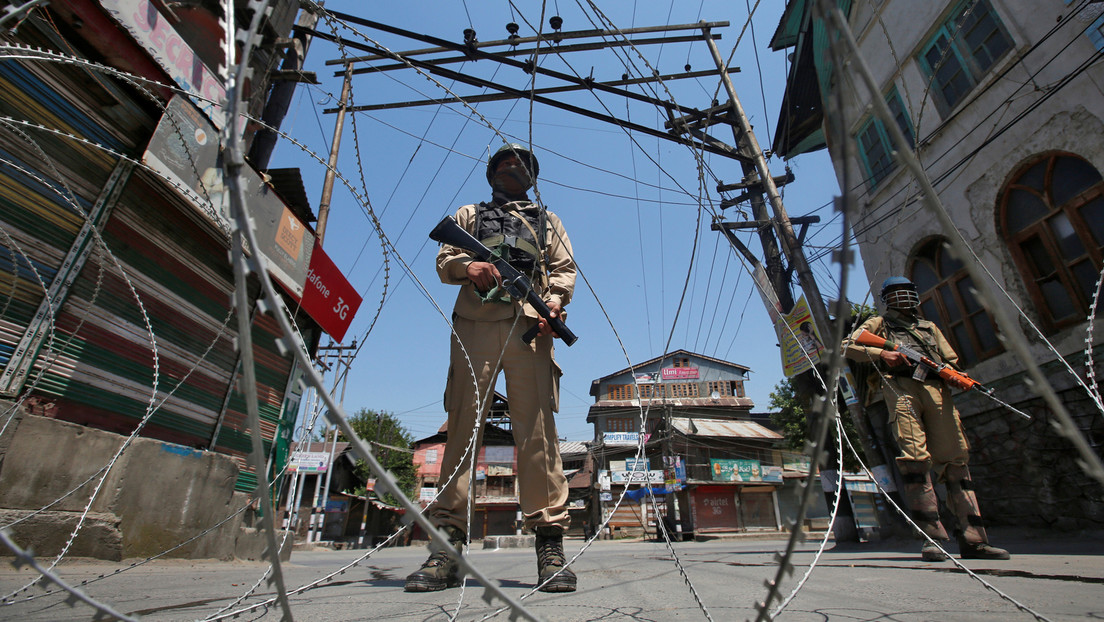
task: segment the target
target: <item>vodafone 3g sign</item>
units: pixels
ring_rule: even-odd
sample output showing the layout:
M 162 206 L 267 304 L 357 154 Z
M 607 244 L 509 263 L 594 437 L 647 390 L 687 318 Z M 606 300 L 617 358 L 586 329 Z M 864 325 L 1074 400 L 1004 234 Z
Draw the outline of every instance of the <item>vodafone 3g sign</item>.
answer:
M 346 332 L 362 301 L 362 298 L 319 245 L 315 244 L 311 258 L 301 302 L 303 310 L 316 320 L 325 331 L 338 342 L 342 342 Z

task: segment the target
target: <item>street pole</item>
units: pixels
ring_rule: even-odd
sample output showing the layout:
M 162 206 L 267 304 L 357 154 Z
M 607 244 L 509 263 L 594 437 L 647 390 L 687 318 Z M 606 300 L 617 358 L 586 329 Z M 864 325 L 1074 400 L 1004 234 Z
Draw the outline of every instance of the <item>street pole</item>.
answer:
M 669 466 L 674 471 L 674 463 L 671 445 L 673 440 L 672 407 L 666 400 L 666 395 L 664 399 L 665 434 L 664 445 L 663 466 L 665 473 Z M 666 496 L 668 516 L 672 518 L 675 529 L 675 541 L 682 542 L 683 538 L 681 519 L 676 491 L 669 491 Z
M 346 64 L 346 68 L 340 101 L 340 107 L 335 124 L 334 134 L 321 198 L 319 204 L 316 231 L 318 243 L 322 245 L 326 229 L 336 173 L 337 162 L 347 105 L 351 90 L 352 64 Z

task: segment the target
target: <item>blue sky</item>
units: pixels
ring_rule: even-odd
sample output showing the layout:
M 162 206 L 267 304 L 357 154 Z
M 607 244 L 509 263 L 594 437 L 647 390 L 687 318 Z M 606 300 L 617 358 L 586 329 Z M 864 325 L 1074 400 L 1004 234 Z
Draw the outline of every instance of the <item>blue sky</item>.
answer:
M 564 371 L 558 427 L 561 438 L 589 441 L 594 431 L 585 423 L 591 380 L 679 348 L 751 367 L 747 389 L 758 410 L 767 410 L 771 388 L 783 377 L 770 321 L 742 263 L 720 234 L 709 230 L 711 210 L 719 213 L 718 181 L 736 183 L 742 175 L 737 161 L 706 154 L 701 176 L 694 154 L 684 146 L 542 105 L 515 100 L 475 104 L 478 114 L 460 104 L 363 112 L 346 120 L 337 169 L 368 202 L 403 261 L 391 256 L 385 271 L 381 246 L 364 208 L 339 181 L 335 189 L 324 248 L 365 299 L 345 340 L 360 344 L 343 401 L 350 414 L 361 408 L 393 412 L 417 438 L 431 434 L 446 420 L 440 403 L 448 364 L 448 317 L 457 290 L 440 283 L 433 268 L 436 245 L 426 237 L 433 225 L 460 205 L 490 198 L 485 176 L 485 156 L 503 143 L 492 127 L 510 140 L 532 145 L 542 168 L 537 188 L 544 203 L 564 220 L 581 272 L 567 321 L 580 338 L 572 348 L 557 342 L 557 359 Z M 504 39 L 508 21 L 519 23 L 521 36 L 533 35 L 541 16 L 561 15 L 564 31 L 609 27 L 625 28 L 726 21 L 717 47 L 742 70 L 732 80 L 762 147 L 770 148 L 787 70 L 785 55 L 767 47 L 781 14 L 782 2 L 762 3 L 741 39 L 749 6 L 730 2 L 603 2 L 598 14 L 589 3 L 434 2 L 372 3 L 368 14 L 360 2 L 328 2 L 326 7 L 423 34 L 459 41 L 465 28 L 473 28 L 480 42 Z M 841 230 L 829 203 L 839 190 L 825 151 L 789 161 L 797 180 L 783 190 L 789 216 L 820 215 L 807 240 L 812 266 L 825 299 L 838 297 L 838 268 L 823 249 L 837 243 Z M 714 68 L 707 46 L 699 42 L 544 56 L 542 67 L 601 81 L 652 73 L 670 74 Z M 336 44 L 315 40 L 307 60 L 323 84 L 299 89 L 283 129 L 324 159 L 329 152 L 336 116 L 321 111 L 335 107 L 342 83 L 325 61 L 343 56 Z M 354 77 L 352 103 L 361 105 L 449 96 L 443 87 L 408 69 Z M 589 91 L 554 96 L 560 100 L 661 130 L 666 116 L 652 105 Z M 725 100 L 716 78 L 667 81 L 648 95 L 696 108 L 708 108 L 714 98 Z M 312 206 L 317 210 L 325 168 L 288 141 L 279 143 L 271 166 L 301 166 Z M 521 89 L 532 87 L 527 73 L 484 60 L 448 66 Z M 397 52 L 430 46 L 359 26 L 360 33 Z M 867 289 L 858 264 L 849 297 L 862 299 Z M 458 95 L 472 95 L 479 90 L 441 80 Z M 536 89 L 564 83 L 538 74 Z M 782 175 L 786 161 L 770 159 L 772 174 Z M 724 212 L 729 221 L 747 218 L 732 207 Z M 716 127 L 712 133 L 731 144 L 731 133 Z M 759 241 L 741 234 L 753 250 Z

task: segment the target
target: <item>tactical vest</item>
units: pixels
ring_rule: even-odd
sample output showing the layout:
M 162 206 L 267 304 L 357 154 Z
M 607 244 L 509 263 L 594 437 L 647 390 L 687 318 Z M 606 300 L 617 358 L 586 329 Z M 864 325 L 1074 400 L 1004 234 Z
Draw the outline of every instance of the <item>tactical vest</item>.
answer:
M 476 210 L 475 237 L 491 250 L 500 252 L 505 260 L 521 272 L 532 275 L 542 273 L 542 259 L 544 254 L 546 217 L 543 210 L 532 209 L 528 206 L 521 207 L 514 203 L 503 205 L 479 203 Z
M 936 341 L 931 322 L 926 320 L 919 320 L 914 328 L 886 319 L 882 325 L 888 339 L 922 353 L 938 362 L 944 362 Z

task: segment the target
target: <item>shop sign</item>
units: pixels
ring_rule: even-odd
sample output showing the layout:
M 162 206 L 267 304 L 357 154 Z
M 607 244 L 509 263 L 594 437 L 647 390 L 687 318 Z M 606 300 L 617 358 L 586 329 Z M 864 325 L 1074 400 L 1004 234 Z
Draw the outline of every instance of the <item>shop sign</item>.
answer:
M 102 6 L 150 55 L 165 71 L 192 99 L 201 110 L 220 128 L 226 125 L 226 117 L 221 107 L 226 99 L 226 90 L 220 79 L 203 62 L 172 26 L 167 18 L 148 0 L 99 0 Z
M 782 455 L 783 466 L 785 470 L 803 472 L 808 473 L 811 462 L 809 456 L 799 453 L 783 452 Z
M 348 329 L 360 306 L 362 298 L 316 241 L 311 255 L 310 266 L 307 272 L 307 281 L 304 286 L 301 302 L 302 309 L 316 321 L 336 342 L 342 342 Z
M 766 466 L 762 468 L 762 482 L 783 483 L 782 467 L 778 466 Z
M 714 481 L 755 482 L 763 482 L 763 472 L 760 462 L 756 460 L 728 459 L 711 459 L 711 464 Z
M 603 440 L 604 444 L 621 446 L 626 445 L 637 445 L 640 441 L 640 434 L 636 432 L 603 432 Z M 646 443 L 651 434 L 643 434 L 643 441 Z
M 611 481 L 618 484 L 631 483 L 664 483 L 663 471 L 659 470 L 651 470 L 649 471 L 617 471 L 611 472 Z
M 695 379 L 699 379 L 699 371 L 697 368 L 675 367 L 663 368 L 661 371 L 661 376 L 663 380 L 672 380 Z
M 893 492 L 897 490 L 896 484 L 887 465 L 879 465 L 871 468 L 871 476 L 885 492 Z
M 142 158 L 146 164 L 176 183 L 177 188 L 219 229 L 229 233 L 229 189 L 224 183 L 223 170 L 218 160 L 219 145 L 217 132 L 188 102 L 175 96 L 158 124 Z M 251 167 L 243 166 L 240 178 L 247 209 L 254 221 L 259 252 L 265 256 L 269 273 L 298 300 L 303 296 L 316 238 Z
M 296 451 L 291 454 L 287 468 L 288 473 L 325 473 L 328 467 L 330 454 L 326 452 L 306 452 Z

